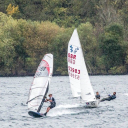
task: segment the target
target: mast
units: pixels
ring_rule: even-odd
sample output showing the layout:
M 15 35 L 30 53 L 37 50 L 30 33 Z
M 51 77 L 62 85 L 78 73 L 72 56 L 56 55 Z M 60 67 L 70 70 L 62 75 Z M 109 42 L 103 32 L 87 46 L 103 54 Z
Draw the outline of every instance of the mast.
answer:
M 30 88 L 28 102 L 27 101 L 28 105 L 28 109 L 32 111 L 40 112 L 41 109 L 45 100 L 45 96 L 47 95 L 49 88 L 50 82 L 51 76 L 52 78 L 53 68 L 53 55 L 51 54 L 46 54 L 41 61 L 38 67 L 34 77 L 33 80 L 32 84 Z
M 42 101 L 37 111 L 37 112 L 41 112 L 40 111 L 42 107 L 44 102 L 45 102 L 45 98 L 48 92 L 49 88 L 49 82 L 44 96 L 43 97 Z

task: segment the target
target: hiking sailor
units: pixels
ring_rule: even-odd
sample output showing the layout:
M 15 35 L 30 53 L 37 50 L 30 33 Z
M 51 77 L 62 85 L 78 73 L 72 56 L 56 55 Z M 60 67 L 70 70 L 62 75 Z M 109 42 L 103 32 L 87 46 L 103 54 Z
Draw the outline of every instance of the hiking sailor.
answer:
M 102 102 L 106 100 L 108 101 L 112 100 L 116 98 L 116 92 L 113 92 L 113 95 L 108 95 L 108 97 L 106 98 L 104 98 L 100 101 Z

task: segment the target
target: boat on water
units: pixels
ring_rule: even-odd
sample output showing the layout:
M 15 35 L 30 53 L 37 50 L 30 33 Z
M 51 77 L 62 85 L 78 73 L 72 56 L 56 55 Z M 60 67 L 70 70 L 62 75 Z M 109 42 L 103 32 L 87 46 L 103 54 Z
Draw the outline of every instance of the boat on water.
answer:
M 51 77 L 52 77 L 53 69 L 53 55 L 51 54 L 46 54 L 41 61 L 34 76 L 33 81 L 30 88 L 27 104 L 28 104 L 28 114 L 31 116 L 37 117 L 41 117 L 40 111 L 42 107 L 49 89 Z
M 98 107 L 99 102 L 100 101 L 96 99 L 91 83 L 89 77 L 87 69 L 85 62 L 81 45 L 77 31 L 77 29 L 75 29 L 72 35 L 68 44 L 67 60 L 68 64 L 68 71 L 69 75 L 70 83 L 71 88 L 73 97 L 81 97 L 86 107 Z

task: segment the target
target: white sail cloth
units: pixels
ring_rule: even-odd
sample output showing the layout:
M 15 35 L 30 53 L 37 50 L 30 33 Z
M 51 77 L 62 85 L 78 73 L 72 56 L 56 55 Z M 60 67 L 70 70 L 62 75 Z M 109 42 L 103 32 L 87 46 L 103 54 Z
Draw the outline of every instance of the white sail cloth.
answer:
M 68 52 L 67 56 L 68 60 L 67 58 L 68 64 L 68 70 L 70 81 L 71 88 L 73 96 L 74 97 L 76 97 L 81 96 L 84 101 L 94 101 L 96 100 L 95 97 L 93 89 L 91 85 L 87 70 L 85 63 L 83 54 L 82 49 L 79 38 L 78 34 L 76 29 L 75 29 L 72 35 L 68 45 Z
M 81 47 L 77 32 L 76 31 L 75 29 L 74 31 L 69 42 L 68 47 L 67 59 L 68 65 L 68 70 L 70 82 L 71 89 L 72 91 L 73 97 L 79 97 L 81 95 L 80 80 L 80 75 L 81 59 L 80 53 Z
M 30 88 L 29 96 L 28 101 L 28 109 L 30 110 L 37 111 L 41 103 L 43 98 L 46 93 L 46 89 L 47 89 L 50 83 L 50 79 L 52 75 L 53 69 L 53 55 L 51 54 L 46 54 L 43 58 L 39 65 L 34 77 L 32 84 Z

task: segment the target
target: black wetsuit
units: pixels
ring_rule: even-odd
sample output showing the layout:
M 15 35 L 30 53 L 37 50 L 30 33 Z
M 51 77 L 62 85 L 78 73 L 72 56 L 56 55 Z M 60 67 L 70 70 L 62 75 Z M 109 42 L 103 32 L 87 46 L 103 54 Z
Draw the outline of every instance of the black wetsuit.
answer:
M 100 99 L 100 95 L 95 95 L 96 99 Z
M 105 101 L 105 100 L 109 101 L 115 99 L 116 97 L 116 95 L 109 95 L 109 97 L 105 98 L 102 99 L 101 102 Z
M 55 107 L 56 105 L 55 99 L 53 97 L 48 100 L 52 100 L 53 101 L 49 103 L 52 105 L 49 106 L 50 108 L 51 109 Z

